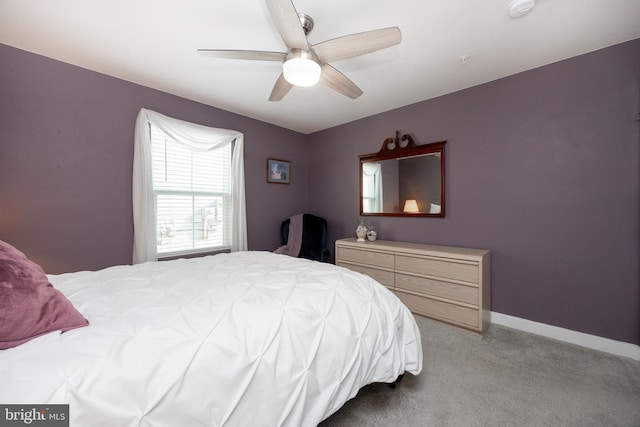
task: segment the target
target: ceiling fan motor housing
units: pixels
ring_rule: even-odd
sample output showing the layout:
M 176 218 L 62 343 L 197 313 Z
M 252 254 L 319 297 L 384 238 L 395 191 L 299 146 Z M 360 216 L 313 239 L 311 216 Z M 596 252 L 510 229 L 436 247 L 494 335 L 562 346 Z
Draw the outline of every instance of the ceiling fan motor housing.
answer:
M 310 16 L 303 13 L 299 13 L 298 16 L 299 16 L 300 22 L 304 31 L 305 35 L 307 35 L 311 32 L 314 27 L 314 22 L 312 18 Z

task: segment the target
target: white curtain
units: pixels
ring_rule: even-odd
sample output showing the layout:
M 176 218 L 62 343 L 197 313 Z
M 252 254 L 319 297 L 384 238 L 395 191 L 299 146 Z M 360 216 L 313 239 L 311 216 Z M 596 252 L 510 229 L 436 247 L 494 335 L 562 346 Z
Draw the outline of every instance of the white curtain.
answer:
M 134 143 L 133 184 L 132 188 L 133 206 L 134 234 L 133 264 L 158 260 L 157 250 L 156 223 L 153 194 L 151 138 L 149 125 L 156 127 L 175 141 L 193 150 L 204 151 L 218 148 L 232 143 L 231 176 L 231 251 L 247 251 L 247 235 L 243 146 L 243 134 L 236 131 L 208 127 L 168 117 L 150 110 L 141 109 L 136 120 Z
M 363 196 L 366 202 L 363 206 L 364 212 L 376 213 L 377 212 L 383 212 L 383 197 L 382 174 L 381 163 L 363 163 Z

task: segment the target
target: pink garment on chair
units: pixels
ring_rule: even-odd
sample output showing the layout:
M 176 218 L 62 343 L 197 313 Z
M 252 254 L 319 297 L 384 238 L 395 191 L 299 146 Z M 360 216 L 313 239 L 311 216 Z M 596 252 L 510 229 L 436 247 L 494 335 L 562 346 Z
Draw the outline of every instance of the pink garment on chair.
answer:
M 298 256 L 300 252 L 302 243 L 303 227 L 303 214 L 296 214 L 290 218 L 288 241 L 286 245 L 280 247 L 274 251 L 274 253 L 283 254 L 295 257 L 299 257 Z

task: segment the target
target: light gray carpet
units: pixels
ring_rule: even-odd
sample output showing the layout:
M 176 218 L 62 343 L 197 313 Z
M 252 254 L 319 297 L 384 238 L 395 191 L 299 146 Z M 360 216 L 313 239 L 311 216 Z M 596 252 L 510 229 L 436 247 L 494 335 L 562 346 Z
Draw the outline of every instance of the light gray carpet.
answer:
M 619 426 L 640 427 L 640 362 L 596 351 L 495 325 L 484 336 L 436 321 L 416 316 L 421 332 L 424 355 L 423 372 L 418 376 L 406 375 L 395 390 L 381 384 L 373 384 L 363 388 L 355 398 L 348 402 L 336 413 L 322 423 L 320 427 L 351 426 L 413 426 L 427 427 L 453 426 L 457 427 L 478 426 L 587 426 L 608 427 Z

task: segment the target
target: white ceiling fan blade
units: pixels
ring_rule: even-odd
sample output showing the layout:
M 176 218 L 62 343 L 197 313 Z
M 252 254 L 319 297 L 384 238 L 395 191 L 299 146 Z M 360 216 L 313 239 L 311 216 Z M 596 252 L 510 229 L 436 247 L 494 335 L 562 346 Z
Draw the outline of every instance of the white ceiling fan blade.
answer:
M 401 43 L 401 33 L 398 27 L 390 27 L 381 29 L 358 33 L 333 39 L 319 43 L 313 46 L 313 49 L 322 62 L 331 62 L 363 55 Z
M 273 89 L 269 98 L 269 101 L 280 101 L 290 90 L 293 86 L 284 78 L 284 74 L 281 73 L 273 88 Z
M 364 92 L 342 73 L 328 64 L 323 64 L 320 81 L 327 86 L 332 89 L 352 99 L 356 99 Z
M 207 49 L 198 49 L 198 53 L 204 56 L 229 59 L 253 60 L 272 61 L 284 61 L 286 54 L 279 52 L 262 51 L 242 50 Z
M 308 50 L 308 43 L 298 14 L 291 0 L 265 0 L 277 28 L 286 46 L 291 49 L 301 49 Z

